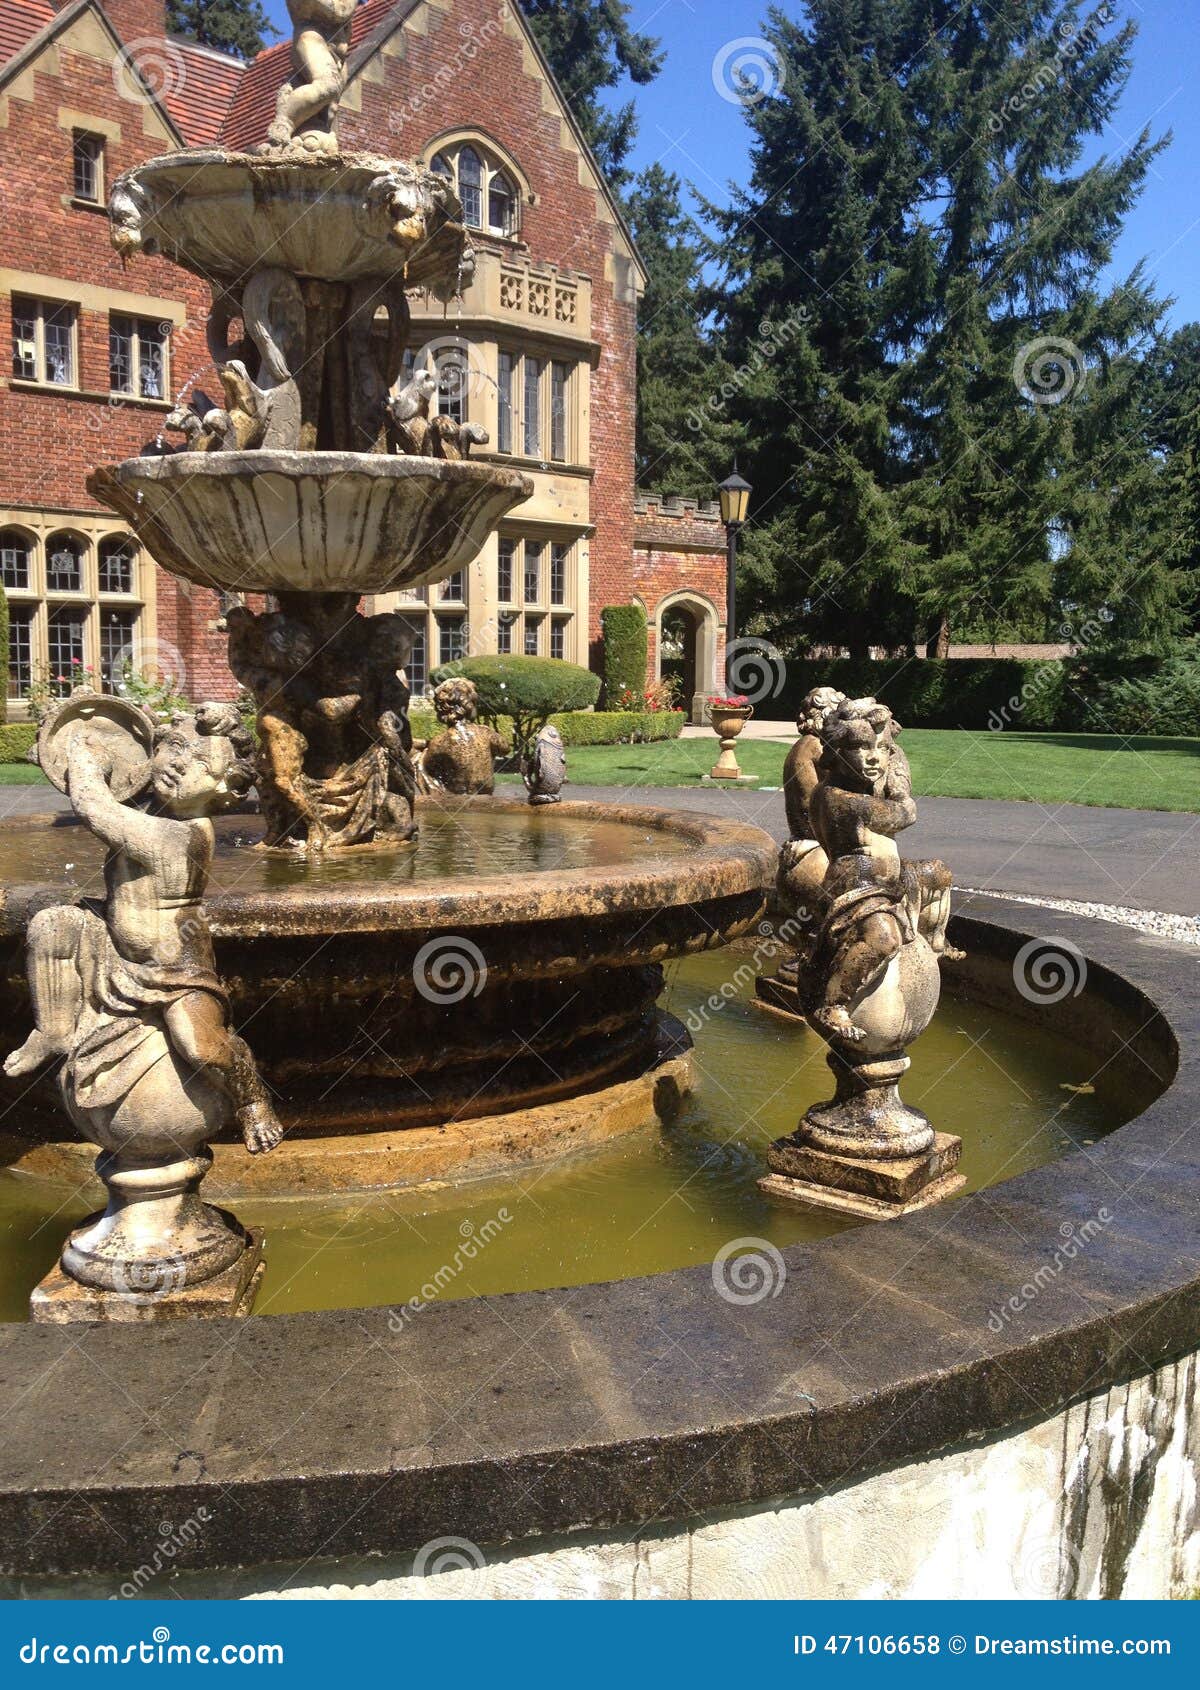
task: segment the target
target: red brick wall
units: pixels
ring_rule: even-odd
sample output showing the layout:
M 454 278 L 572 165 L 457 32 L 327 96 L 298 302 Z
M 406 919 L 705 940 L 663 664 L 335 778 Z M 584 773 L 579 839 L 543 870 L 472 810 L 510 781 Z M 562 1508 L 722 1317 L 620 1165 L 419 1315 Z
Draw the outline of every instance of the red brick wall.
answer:
M 648 680 L 654 677 L 657 659 L 655 617 L 661 602 L 680 592 L 689 592 L 709 601 L 715 608 L 718 625 L 716 665 L 719 673 L 723 660 L 727 577 L 724 530 L 714 506 L 698 506 L 686 501 L 639 494 L 635 504 L 632 590 L 645 605 L 650 626 L 648 632 Z

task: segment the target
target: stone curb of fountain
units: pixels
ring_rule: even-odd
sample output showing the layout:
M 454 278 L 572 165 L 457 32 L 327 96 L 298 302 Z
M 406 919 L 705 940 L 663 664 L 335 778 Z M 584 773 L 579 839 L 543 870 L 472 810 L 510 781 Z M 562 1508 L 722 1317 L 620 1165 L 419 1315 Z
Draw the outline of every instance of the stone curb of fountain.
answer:
M 431 1305 L 404 1333 L 402 1366 L 386 1307 L 162 1328 L 152 1346 L 133 1328 L 0 1327 L 0 1389 L 10 1405 L 0 1457 L 0 1572 L 12 1575 L 121 1571 L 148 1558 L 164 1520 L 208 1509 L 206 1530 L 180 1550 L 177 1566 L 201 1569 L 409 1550 L 451 1530 L 479 1546 L 697 1514 L 819 1492 L 886 1468 L 1011 1431 L 1195 1350 L 1200 1343 L 1200 1259 L 1194 1246 L 1200 1193 L 1200 994 L 1193 956 L 1128 928 L 1060 913 L 1055 932 L 1086 957 L 1086 991 L 1054 1000 L 1055 1030 L 1093 1050 L 1100 1072 L 1119 1062 L 1147 1065 L 1164 1089 L 1143 1113 L 1093 1146 L 932 1210 L 774 1253 L 782 1265 L 762 1293 L 722 1296 L 713 1264 L 620 1282 Z M 969 900 L 953 931 L 969 957 L 949 966 L 949 984 L 1044 1025 L 1049 1010 L 1022 991 L 1015 975 L 1029 938 L 1028 908 L 988 897 Z M 282 1419 L 263 1415 L 263 1403 L 286 1404 Z M 471 1404 L 469 1426 L 445 1406 Z
M 1183 916 L 1163 912 L 1103 903 L 1028 896 L 1009 892 L 999 892 L 985 888 L 965 886 L 955 883 L 955 896 L 1001 896 L 1008 902 L 1059 911 L 1093 920 L 1107 921 L 1122 925 L 1181 944 L 1200 946 L 1200 916 Z

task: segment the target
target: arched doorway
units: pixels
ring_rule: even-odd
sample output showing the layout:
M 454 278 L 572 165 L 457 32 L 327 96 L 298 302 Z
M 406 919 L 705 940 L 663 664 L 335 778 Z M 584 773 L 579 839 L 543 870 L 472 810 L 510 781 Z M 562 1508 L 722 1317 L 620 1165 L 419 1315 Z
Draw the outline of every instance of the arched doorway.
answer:
M 705 700 L 713 685 L 717 621 L 715 609 L 709 602 L 694 594 L 679 594 L 660 606 L 657 618 L 657 673 L 662 678 L 676 680 L 680 705 L 694 722 L 703 722 Z

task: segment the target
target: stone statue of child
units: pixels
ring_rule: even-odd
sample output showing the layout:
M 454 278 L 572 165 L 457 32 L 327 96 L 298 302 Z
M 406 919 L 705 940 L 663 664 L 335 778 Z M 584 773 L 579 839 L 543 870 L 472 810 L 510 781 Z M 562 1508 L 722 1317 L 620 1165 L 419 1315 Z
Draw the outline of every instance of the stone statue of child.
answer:
M 149 776 L 160 815 L 118 801 L 109 787 L 105 747 L 78 731 L 68 747 L 67 782 L 73 807 L 83 822 L 107 845 L 105 910 L 63 905 L 42 910 L 30 921 L 26 947 L 36 1030 L 4 1063 L 9 1076 L 31 1072 L 51 1059 L 72 1056 L 77 1090 L 90 1084 L 113 1084 L 124 1063 L 136 1069 L 138 1043 L 157 1028 L 182 1063 L 227 1095 L 248 1150 L 262 1152 L 278 1144 L 283 1132 L 247 1044 L 231 1029 L 227 996 L 216 971 L 212 937 L 202 902 L 215 848 L 211 816 L 239 801 L 253 784 L 249 739 L 232 705 L 204 705 L 195 716 L 181 715 L 156 733 Z M 88 1030 L 81 1041 L 77 1031 L 82 1017 Z
M 467 678 L 455 677 L 440 683 L 433 694 L 435 712 L 444 729 L 430 740 L 420 757 L 419 774 L 424 790 L 441 790 L 455 795 L 492 794 L 495 788 L 494 758 L 508 754 L 509 746 L 493 728 L 477 722 L 477 689 Z
M 289 16 L 293 25 L 292 56 L 292 76 L 279 90 L 275 119 L 268 130 L 267 142 L 276 147 L 287 146 L 299 130 L 327 114 L 325 130 L 331 132 L 345 81 L 345 64 L 349 53 L 351 26 L 357 0 L 287 0 Z
M 257 616 L 245 606 L 232 606 L 227 613 L 230 667 L 240 684 L 253 696 L 258 707 L 259 746 L 257 750 L 259 802 L 268 830 L 268 844 L 295 846 L 307 840 L 318 850 L 327 842 L 327 831 L 310 792 L 303 768 L 309 742 L 302 725 L 305 713 L 314 710 L 317 696 L 312 673 L 318 645 L 310 629 L 299 619 L 280 611 Z
M 891 785 L 895 728 L 889 709 L 870 699 L 845 701 L 825 722 L 821 777 L 810 798 L 809 811 L 815 837 L 830 862 L 821 888 L 826 907 L 809 969 L 817 988 L 812 1020 L 833 1039 L 854 1045 L 865 1036 L 852 1019 L 851 1008 L 919 931 L 936 954 L 959 955 L 946 943 L 951 873 L 941 861 L 902 862 L 894 839 L 917 819 L 908 778 Z

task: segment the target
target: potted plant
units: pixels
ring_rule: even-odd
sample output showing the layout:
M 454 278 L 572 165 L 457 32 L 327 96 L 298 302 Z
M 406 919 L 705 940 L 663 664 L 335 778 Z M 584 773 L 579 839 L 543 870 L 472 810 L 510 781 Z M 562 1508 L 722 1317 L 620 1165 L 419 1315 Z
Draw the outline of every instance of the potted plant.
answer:
M 735 740 L 754 713 L 752 704 L 742 695 L 711 695 L 706 700 L 709 721 L 720 742 L 720 756 L 709 774 L 713 780 L 738 780 L 743 778 L 735 755 Z

